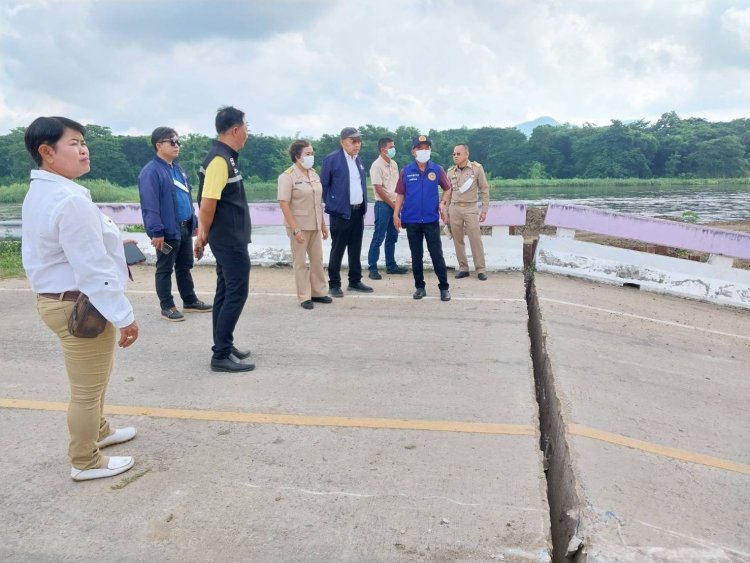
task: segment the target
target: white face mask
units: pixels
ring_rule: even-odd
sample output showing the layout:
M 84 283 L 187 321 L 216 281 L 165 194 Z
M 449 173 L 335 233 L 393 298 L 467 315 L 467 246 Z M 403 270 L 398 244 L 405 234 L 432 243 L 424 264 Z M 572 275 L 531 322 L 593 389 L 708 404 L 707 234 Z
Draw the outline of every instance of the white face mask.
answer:
M 430 158 L 431 154 L 431 150 L 429 149 L 424 149 L 420 150 L 416 150 L 415 155 L 416 153 L 416 158 L 417 162 L 422 163 L 426 163 Z
M 387 150 L 387 156 L 390 158 L 394 158 L 396 154 L 396 150 L 395 147 L 392 147 Z
M 302 167 L 306 169 L 310 169 L 313 167 L 314 163 L 314 155 L 304 155 L 301 162 Z

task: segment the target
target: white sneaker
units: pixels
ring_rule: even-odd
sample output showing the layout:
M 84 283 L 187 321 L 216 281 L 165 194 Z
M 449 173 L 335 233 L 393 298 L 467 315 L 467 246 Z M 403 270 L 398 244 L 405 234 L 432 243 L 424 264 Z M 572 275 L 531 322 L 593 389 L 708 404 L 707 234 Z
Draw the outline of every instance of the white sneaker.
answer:
M 130 456 L 114 456 L 109 457 L 107 467 L 103 468 L 97 468 L 84 470 L 80 470 L 73 467 L 71 469 L 71 478 L 76 481 L 83 481 L 111 477 L 125 472 L 134 466 L 134 458 Z
M 115 429 L 113 433 L 96 443 L 97 447 L 101 449 L 109 446 L 129 441 L 135 437 L 138 431 L 133 427 L 126 427 L 119 429 Z

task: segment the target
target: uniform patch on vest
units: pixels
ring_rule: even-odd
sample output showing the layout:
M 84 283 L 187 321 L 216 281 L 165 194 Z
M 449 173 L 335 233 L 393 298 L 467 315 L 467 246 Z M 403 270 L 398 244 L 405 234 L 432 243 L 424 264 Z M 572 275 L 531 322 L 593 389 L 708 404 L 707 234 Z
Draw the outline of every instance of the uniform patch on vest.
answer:
M 435 173 L 433 172 L 429 172 L 427 176 L 428 180 L 430 181 L 434 181 L 436 178 L 437 177 Z

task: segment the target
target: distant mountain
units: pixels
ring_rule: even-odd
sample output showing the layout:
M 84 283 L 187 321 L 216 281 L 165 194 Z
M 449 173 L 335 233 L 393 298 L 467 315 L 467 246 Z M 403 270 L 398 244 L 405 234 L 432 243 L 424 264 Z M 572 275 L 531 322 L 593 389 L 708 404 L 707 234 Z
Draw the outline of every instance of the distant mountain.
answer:
M 538 126 L 545 125 L 560 125 L 560 123 L 553 118 L 548 116 L 543 116 L 534 120 L 521 123 L 514 127 L 519 130 L 523 133 L 528 137 L 530 136 L 534 128 Z

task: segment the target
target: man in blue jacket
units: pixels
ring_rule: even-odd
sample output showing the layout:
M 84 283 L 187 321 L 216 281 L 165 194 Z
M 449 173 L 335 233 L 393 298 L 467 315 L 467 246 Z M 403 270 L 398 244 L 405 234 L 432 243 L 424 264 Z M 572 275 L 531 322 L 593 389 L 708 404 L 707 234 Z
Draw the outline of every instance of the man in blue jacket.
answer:
M 175 162 L 180 150 L 180 142 L 174 128 L 158 127 L 152 133 L 151 142 L 156 152 L 155 158 L 144 166 L 139 175 L 139 192 L 144 226 L 157 255 L 155 279 L 156 291 L 160 301 L 161 318 L 170 321 L 183 321 L 185 316 L 176 308 L 172 295 L 171 277 L 174 270 L 178 289 L 186 312 L 211 312 L 212 306 L 204 303 L 197 298 L 190 270 L 194 267 L 192 237 L 197 232 L 198 222 L 194 212 L 191 190 L 187 176 L 182 168 Z
M 426 242 L 439 284 L 440 297 L 443 302 L 451 299 L 447 277 L 447 269 L 443 255 L 440 235 L 439 218 L 447 222 L 446 206 L 450 198 L 451 185 L 443 168 L 431 161 L 431 139 L 424 135 L 419 135 L 412 140 L 412 151 L 415 161 L 402 168 L 396 187 L 396 203 L 393 215 L 394 226 L 400 231 L 402 223 L 406 229 L 412 258 L 412 268 L 416 290 L 413 295 L 413 299 L 421 299 L 426 296 L 423 265 L 424 242 Z M 443 190 L 442 199 L 437 187 Z
M 331 296 L 340 298 L 344 296 L 341 286 L 340 268 L 344 253 L 348 249 L 348 291 L 373 292 L 372 288 L 362 283 L 361 250 L 367 201 L 366 176 L 359 154 L 362 144 L 361 133 L 353 127 L 345 127 L 340 134 L 341 149 L 334 151 L 325 158 L 322 165 L 320 176 L 323 188 L 323 199 L 325 203 L 325 211 L 329 216 L 329 224 L 332 243 L 328 266 L 329 278 L 329 291 Z

